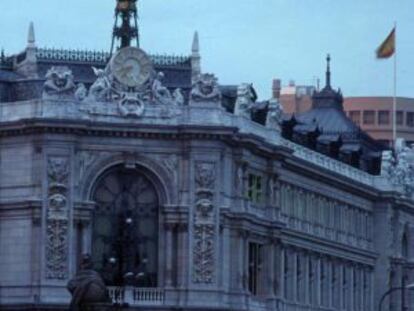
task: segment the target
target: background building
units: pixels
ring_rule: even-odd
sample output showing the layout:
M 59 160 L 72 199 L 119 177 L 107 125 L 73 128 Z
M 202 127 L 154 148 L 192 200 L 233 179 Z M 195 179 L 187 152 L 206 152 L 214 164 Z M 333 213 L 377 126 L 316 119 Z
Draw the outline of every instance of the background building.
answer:
M 235 88 L 219 86 L 214 75 L 201 72 L 197 35 L 189 57 L 149 56 L 138 45 L 138 30 L 131 19 L 136 13 L 135 1 L 118 0 L 116 13 L 123 15 L 122 23 L 114 28 L 113 53 L 82 52 L 67 50 L 49 50 L 38 48 L 34 39 L 34 27 L 30 27 L 27 48 L 20 54 L 2 57 L 0 75 L 0 310 L 66 310 L 70 299 L 66 284 L 77 271 L 82 254 L 91 254 L 94 267 L 104 278 L 114 302 L 128 302 L 131 310 L 283 310 L 288 311 L 309 310 L 375 311 L 381 297 L 389 288 L 414 282 L 414 165 L 414 150 L 403 146 L 394 154 L 384 153 L 343 114 L 341 93 L 331 87 L 329 66 L 325 87 L 314 94 L 311 110 L 301 118 L 283 120 L 281 106 L 277 100 L 257 102 L 252 84 L 243 83 Z M 388 310 L 397 310 L 413 306 L 414 296 L 396 292 L 385 301 Z
M 350 119 L 359 126 L 373 138 L 382 142 L 386 145 L 391 147 L 393 138 L 393 97 L 349 97 L 344 99 L 344 107 Z M 414 98 L 409 98 L 397 97 L 397 109 L 396 114 L 397 136 L 405 139 L 410 144 L 414 143 Z
M 364 96 L 362 97 L 345 97 L 343 101 L 343 108 L 349 118 L 366 133 L 386 146 L 391 147 L 393 138 L 392 119 L 393 97 Z M 313 92 L 317 89 L 313 86 L 299 86 L 294 84 L 294 82 L 289 82 L 289 85 L 280 88 L 279 93 L 275 91 L 275 87 L 273 85 L 273 97 L 279 94 L 280 101 L 286 114 L 293 114 L 297 115 L 309 111 L 312 107 L 312 98 Z M 397 129 L 397 137 L 403 138 L 410 144 L 414 142 L 414 98 L 397 97 L 397 111 L 396 115 Z M 274 80 L 274 85 L 281 85 L 281 80 Z

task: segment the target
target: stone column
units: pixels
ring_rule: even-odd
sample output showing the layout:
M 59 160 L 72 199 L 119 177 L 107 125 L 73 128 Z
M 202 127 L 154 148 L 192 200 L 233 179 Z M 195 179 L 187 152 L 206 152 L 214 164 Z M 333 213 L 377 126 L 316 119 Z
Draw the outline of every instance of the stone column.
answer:
M 239 280 L 238 283 L 242 292 L 246 291 L 247 287 L 247 277 L 246 273 L 247 261 L 246 255 L 248 255 L 248 250 L 246 250 L 247 238 L 247 232 L 246 232 L 242 230 L 239 233 L 239 248 L 238 269 L 238 276 Z
M 165 229 L 165 266 L 166 270 L 165 277 L 165 285 L 170 288 L 173 284 L 172 279 L 173 248 L 173 236 L 174 224 L 168 223 L 166 223 L 164 227 Z
M 90 221 L 82 221 L 81 223 L 82 245 L 81 250 L 82 248 L 82 254 L 91 254 L 92 250 L 92 245 L 91 247 L 92 241 L 92 230 Z
M 355 299 L 354 292 L 355 294 L 354 287 L 355 283 L 354 276 L 354 265 L 355 264 L 351 263 L 349 271 L 349 310 L 355 310 L 355 302 L 354 304 Z
M 275 282 L 276 275 L 275 270 L 276 264 L 276 241 L 272 239 L 271 239 L 268 246 L 267 245 L 268 250 L 267 255 L 267 272 L 265 272 L 267 292 L 266 293 L 269 297 L 270 298 L 274 298 L 275 296 L 275 290 L 276 280 Z
M 328 257 L 326 261 L 326 268 L 325 283 L 325 287 L 326 303 L 329 308 L 331 308 L 333 304 L 332 301 L 333 291 L 335 290 L 334 285 L 334 283 L 332 283 L 332 267 L 333 267 L 332 263 L 331 258 Z
M 298 253 L 297 249 L 293 248 L 291 252 L 292 256 L 291 257 L 292 267 L 292 271 L 290 281 L 291 279 L 291 284 L 290 289 L 291 287 L 291 293 L 292 301 L 295 301 L 296 303 L 298 296 L 297 298 L 298 280 Z
M 306 304 L 310 304 L 310 290 L 309 292 L 310 284 L 310 280 L 309 273 L 310 275 L 309 262 L 310 259 L 309 252 L 305 252 L 304 254 L 303 261 L 304 262 L 303 267 L 303 273 L 304 293 L 304 303 Z
M 287 298 L 284 296 L 285 288 L 285 283 L 284 281 L 285 277 L 284 273 L 285 273 L 284 269 L 285 265 L 285 250 L 283 245 L 282 244 L 278 244 L 277 248 L 278 268 L 277 267 L 278 275 L 278 281 L 279 285 L 278 286 L 277 293 L 279 298 Z
M 317 254 L 317 256 L 315 260 L 316 261 L 315 278 L 315 293 L 316 297 L 315 304 L 316 306 L 320 306 L 321 304 L 321 258 L 320 254 Z
M 187 245 L 188 245 L 188 224 L 179 224 L 177 228 L 178 232 L 177 259 L 177 283 L 178 287 L 183 288 L 187 285 L 187 277 L 186 273 L 188 265 L 187 255 L 188 253 Z

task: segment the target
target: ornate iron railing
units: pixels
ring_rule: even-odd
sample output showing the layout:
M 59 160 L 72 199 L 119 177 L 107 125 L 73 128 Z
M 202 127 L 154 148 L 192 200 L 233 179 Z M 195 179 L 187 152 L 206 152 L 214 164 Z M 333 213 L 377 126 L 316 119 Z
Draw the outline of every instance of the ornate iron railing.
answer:
M 106 52 L 102 51 L 71 50 L 49 48 L 37 49 L 37 58 L 40 60 L 65 61 L 81 62 L 98 63 L 105 63 L 109 60 L 110 54 Z M 186 56 L 164 55 L 149 55 L 155 65 L 174 66 L 181 66 L 190 64 L 191 58 Z

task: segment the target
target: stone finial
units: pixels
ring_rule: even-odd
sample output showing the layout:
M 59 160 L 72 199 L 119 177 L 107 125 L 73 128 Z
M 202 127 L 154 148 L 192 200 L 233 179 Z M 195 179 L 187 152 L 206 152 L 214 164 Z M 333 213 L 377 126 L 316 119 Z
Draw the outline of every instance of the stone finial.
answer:
M 192 83 L 194 84 L 197 80 L 198 78 L 201 74 L 201 62 L 200 49 L 198 32 L 196 31 L 194 34 L 192 46 L 191 62 L 192 72 Z
M 27 46 L 29 48 L 34 48 L 36 47 L 35 40 L 35 36 L 34 23 L 32 22 L 30 22 L 28 33 Z
M 199 54 L 199 38 L 198 33 L 196 30 L 193 37 L 192 49 L 192 53 L 193 55 L 198 54 Z

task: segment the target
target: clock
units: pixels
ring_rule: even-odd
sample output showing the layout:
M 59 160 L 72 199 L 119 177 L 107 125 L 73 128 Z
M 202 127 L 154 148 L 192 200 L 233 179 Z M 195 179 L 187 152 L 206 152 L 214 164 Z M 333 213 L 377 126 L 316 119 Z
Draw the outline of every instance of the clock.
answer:
M 110 66 L 113 76 L 122 84 L 130 88 L 134 88 L 142 86 L 143 84 L 147 82 L 151 75 L 152 69 L 152 65 L 150 59 L 145 52 L 138 48 L 132 47 L 127 47 L 120 50 L 115 54 L 111 60 Z

